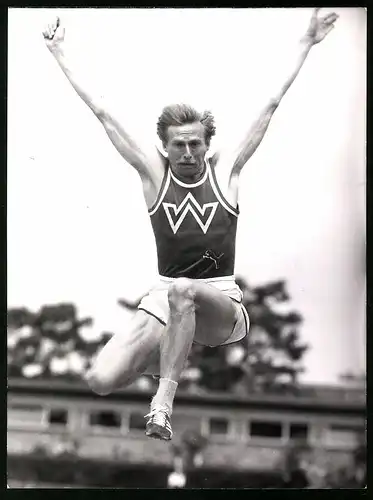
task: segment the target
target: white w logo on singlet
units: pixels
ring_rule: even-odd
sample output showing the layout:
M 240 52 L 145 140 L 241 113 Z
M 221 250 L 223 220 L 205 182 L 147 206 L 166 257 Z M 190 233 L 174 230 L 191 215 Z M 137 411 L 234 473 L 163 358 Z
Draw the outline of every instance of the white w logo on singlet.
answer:
M 201 206 L 196 200 L 190 192 L 185 197 L 181 204 L 177 208 L 176 204 L 163 202 L 162 204 L 171 228 L 174 234 L 176 234 L 187 214 L 190 212 L 204 233 L 205 235 L 215 214 L 219 202 L 212 202 L 206 203 Z M 205 216 L 207 209 L 211 209 L 206 221 L 203 223 L 200 216 Z M 170 211 L 172 209 L 175 220 L 175 223 Z

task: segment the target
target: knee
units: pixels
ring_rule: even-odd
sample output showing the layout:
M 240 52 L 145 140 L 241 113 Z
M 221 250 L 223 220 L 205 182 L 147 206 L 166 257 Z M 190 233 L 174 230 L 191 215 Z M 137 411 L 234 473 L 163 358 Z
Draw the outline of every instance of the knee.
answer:
M 113 390 L 112 384 L 101 375 L 93 368 L 86 373 L 84 378 L 91 390 L 97 394 L 101 396 L 105 396 L 111 393 Z
M 193 280 L 186 278 L 179 278 L 174 281 L 171 284 L 168 291 L 168 298 L 170 306 L 172 306 L 177 310 L 181 312 L 187 309 L 194 308 L 195 303 L 196 293 L 194 284 Z

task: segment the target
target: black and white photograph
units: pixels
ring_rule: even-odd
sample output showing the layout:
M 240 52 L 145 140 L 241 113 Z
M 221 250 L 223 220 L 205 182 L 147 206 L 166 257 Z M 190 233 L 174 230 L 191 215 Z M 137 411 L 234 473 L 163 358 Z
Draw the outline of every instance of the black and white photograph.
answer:
M 366 489 L 366 213 L 367 11 L 364 7 L 220 8 L 13 8 L 8 8 L 7 85 L 7 487 L 13 489 Z

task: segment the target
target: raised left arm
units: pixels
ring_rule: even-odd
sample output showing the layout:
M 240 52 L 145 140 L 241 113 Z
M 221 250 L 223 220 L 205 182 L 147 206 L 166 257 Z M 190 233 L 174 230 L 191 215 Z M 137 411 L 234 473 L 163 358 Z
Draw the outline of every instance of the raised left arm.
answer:
M 239 175 L 243 167 L 254 153 L 260 144 L 267 130 L 273 115 L 287 91 L 295 80 L 301 69 L 313 45 L 318 43 L 323 40 L 328 33 L 333 29 L 334 24 L 338 17 L 334 12 L 323 17 L 318 16 L 319 8 L 316 8 L 313 13 L 309 27 L 304 37 L 300 40 L 299 47 L 293 69 L 278 93 L 272 98 L 251 127 L 244 139 L 238 146 L 234 152 L 229 152 L 231 166 L 233 161 L 231 176 Z

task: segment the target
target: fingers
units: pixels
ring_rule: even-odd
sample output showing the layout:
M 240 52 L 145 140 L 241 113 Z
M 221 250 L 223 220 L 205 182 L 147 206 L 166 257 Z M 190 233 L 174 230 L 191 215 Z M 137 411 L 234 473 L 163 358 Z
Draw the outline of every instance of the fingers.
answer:
M 52 40 L 57 30 L 60 26 L 60 18 L 58 17 L 56 17 L 54 21 L 46 26 L 46 29 L 42 32 L 44 37 L 44 38 Z
M 57 26 L 57 18 L 51 23 L 49 24 L 51 25 L 49 25 L 52 31 L 55 31 Z
M 338 15 L 334 13 L 331 13 L 322 18 L 322 22 L 327 25 L 334 23 L 338 18 L 339 17 Z
M 51 34 L 50 30 L 49 25 L 48 25 L 45 30 L 43 30 L 42 34 L 45 39 L 51 39 Z
M 316 18 L 320 10 L 320 8 L 314 8 L 312 17 L 315 18 Z
M 43 31 L 43 34 L 44 38 L 51 39 L 49 40 L 53 39 L 55 32 L 55 30 L 51 24 L 48 24 L 46 30 Z
M 323 34 L 324 32 L 324 37 L 327 36 L 330 31 L 333 30 L 334 26 L 333 24 L 332 24 L 328 26 L 324 29 Z
M 48 39 L 52 39 L 54 35 L 54 31 L 51 24 L 48 24 L 43 32 L 43 34 L 44 38 Z

